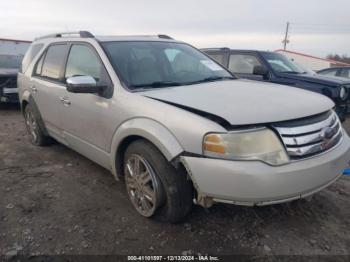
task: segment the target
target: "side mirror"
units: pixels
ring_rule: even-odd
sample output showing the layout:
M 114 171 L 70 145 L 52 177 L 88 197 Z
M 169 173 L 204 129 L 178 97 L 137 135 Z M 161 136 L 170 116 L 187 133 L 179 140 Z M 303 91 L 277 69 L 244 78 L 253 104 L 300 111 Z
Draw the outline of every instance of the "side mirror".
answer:
M 98 86 L 96 81 L 93 77 L 89 76 L 73 76 L 66 79 L 67 92 L 76 93 L 100 93 L 104 91 L 105 87 L 101 86 Z
M 257 66 L 254 66 L 253 70 L 253 74 L 256 75 L 260 75 L 264 77 L 264 79 L 268 77 L 269 71 L 264 67 L 260 65 L 255 65 Z

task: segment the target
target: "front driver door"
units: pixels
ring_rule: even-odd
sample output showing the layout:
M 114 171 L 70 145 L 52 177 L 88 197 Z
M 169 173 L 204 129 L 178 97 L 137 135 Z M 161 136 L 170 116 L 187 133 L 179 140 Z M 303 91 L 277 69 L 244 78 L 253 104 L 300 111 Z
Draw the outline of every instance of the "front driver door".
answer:
M 63 122 L 64 136 L 70 147 L 104 166 L 108 165 L 108 154 L 110 150 L 110 145 L 115 126 L 114 123 L 117 116 L 110 113 L 113 106 L 111 97 L 96 94 L 78 93 L 71 93 L 66 90 L 64 98 L 67 102 L 64 107 Z M 106 85 L 110 90 L 112 87 L 111 80 L 99 56 L 92 45 L 85 43 L 73 43 L 71 45 L 67 60 L 64 78 L 66 79 L 73 76 L 82 75 L 88 75 L 94 77 L 98 85 Z

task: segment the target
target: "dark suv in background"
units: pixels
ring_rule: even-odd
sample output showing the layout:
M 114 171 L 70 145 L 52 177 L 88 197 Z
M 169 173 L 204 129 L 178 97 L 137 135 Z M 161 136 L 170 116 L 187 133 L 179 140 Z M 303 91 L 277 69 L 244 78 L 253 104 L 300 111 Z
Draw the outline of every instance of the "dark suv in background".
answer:
M 23 56 L 19 55 L 0 55 L 0 102 L 9 102 L 18 103 L 19 101 L 18 97 L 17 82 L 17 74 L 19 70 Z
M 302 68 L 283 55 L 278 53 L 265 51 L 247 50 L 234 50 L 227 48 L 212 48 L 202 50 L 212 58 L 227 68 L 233 73 L 239 77 L 254 80 L 263 81 L 292 86 L 305 89 L 326 95 L 334 101 L 336 105 L 336 111 L 343 122 L 349 107 L 350 80 L 319 75 L 310 71 Z

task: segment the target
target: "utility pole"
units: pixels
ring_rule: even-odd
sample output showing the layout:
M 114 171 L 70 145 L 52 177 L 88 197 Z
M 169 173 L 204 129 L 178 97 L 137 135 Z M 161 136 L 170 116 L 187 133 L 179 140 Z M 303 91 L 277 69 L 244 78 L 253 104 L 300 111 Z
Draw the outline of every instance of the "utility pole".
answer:
M 287 43 L 289 43 L 288 37 L 289 29 L 289 24 L 291 23 L 287 22 L 286 27 L 285 36 L 283 41 L 282 42 L 284 45 L 284 50 L 286 50 Z

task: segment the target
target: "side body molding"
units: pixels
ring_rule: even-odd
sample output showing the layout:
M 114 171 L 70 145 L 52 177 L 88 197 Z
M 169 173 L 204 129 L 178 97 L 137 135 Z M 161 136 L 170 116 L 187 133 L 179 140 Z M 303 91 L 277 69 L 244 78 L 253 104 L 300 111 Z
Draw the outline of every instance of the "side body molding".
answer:
M 162 152 L 166 159 L 170 161 L 184 151 L 184 149 L 176 138 L 167 128 L 156 121 L 148 118 L 134 118 L 129 120 L 128 120 L 118 127 L 113 137 L 111 147 L 111 154 L 112 171 L 113 175 L 117 176 L 116 160 L 118 149 L 122 142 L 129 137 L 133 136 L 137 136 L 142 137 L 148 140 L 152 143 Z

